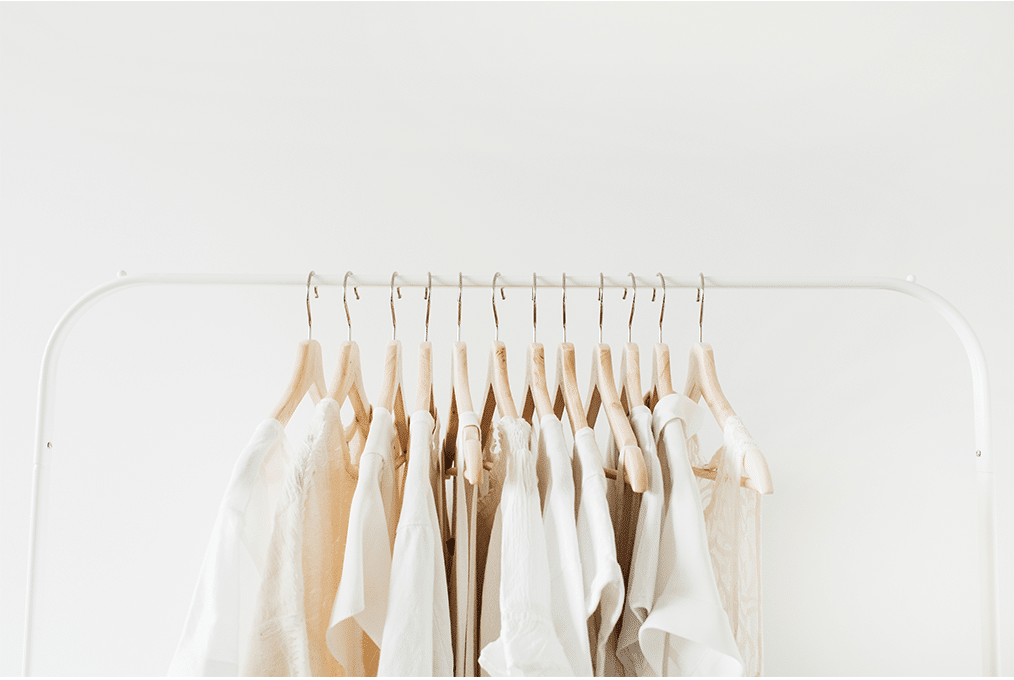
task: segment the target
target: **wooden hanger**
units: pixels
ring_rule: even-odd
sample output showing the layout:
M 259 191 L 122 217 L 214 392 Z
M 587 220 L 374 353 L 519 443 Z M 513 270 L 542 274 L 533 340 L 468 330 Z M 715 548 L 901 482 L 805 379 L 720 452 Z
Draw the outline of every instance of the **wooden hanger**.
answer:
M 396 461 L 396 466 L 404 461 L 403 456 L 407 453 L 409 446 L 409 432 L 407 416 L 405 411 L 402 382 L 402 363 L 401 342 L 396 340 L 396 320 L 394 303 L 396 271 L 391 277 L 391 292 L 390 301 L 392 317 L 393 337 L 385 349 L 384 373 L 381 385 L 381 390 L 377 405 L 387 410 L 392 414 L 402 454 Z M 400 300 L 400 287 L 396 291 Z
M 542 344 L 536 342 L 537 315 L 536 288 L 536 276 L 533 272 L 532 300 L 533 304 L 533 342 L 528 345 L 526 356 L 526 373 L 522 413 L 522 417 L 531 425 L 533 410 L 540 419 L 549 414 L 554 414 L 554 409 L 547 385 L 545 364 L 544 349 Z
M 457 341 L 453 344 L 451 365 L 452 387 L 447 429 L 443 447 L 445 471 L 449 474 L 456 474 L 457 470 L 453 468 L 456 455 L 457 437 L 459 424 L 458 414 L 462 412 L 470 412 L 474 410 L 470 393 L 467 363 L 467 351 L 466 344 L 460 340 L 461 314 L 462 276 L 459 271 L 458 320 Z M 462 432 L 463 446 L 462 456 L 465 479 L 472 484 L 482 483 L 483 473 L 482 447 L 479 429 L 475 427 L 468 427 Z
M 692 401 L 697 402 L 703 397 L 716 420 L 723 429 L 729 417 L 736 415 L 724 394 L 718 380 L 713 351 L 709 344 L 698 342 L 691 348 L 684 394 Z M 751 449 L 744 455 L 743 470 L 746 474 L 742 485 L 765 495 L 774 492 L 769 468 L 763 455 L 759 450 Z M 701 273 L 701 288 L 697 291 L 701 305 L 700 317 L 701 337 L 702 341 L 704 289 L 704 277 Z M 716 471 L 708 468 L 695 468 L 695 474 L 702 477 L 715 478 Z
M 564 408 L 566 410 L 573 434 L 589 426 L 579 391 L 576 370 L 576 361 L 574 345 L 566 341 L 566 273 L 563 277 L 562 313 L 564 341 L 558 345 L 556 357 L 556 375 L 553 408 L 558 418 L 562 418 Z
M 637 344 L 631 342 L 632 324 L 636 299 L 636 279 L 632 273 L 627 273 L 631 278 L 633 290 L 630 314 L 628 322 L 628 339 L 624 346 L 621 354 L 620 375 L 622 382 L 620 389 L 620 401 L 625 414 L 629 416 L 631 411 L 635 406 L 643 404 L 643 398 L 641 390 L 639 359 L 639 350 Z M 623 298 L 625 299 L 627 292 L 625 287 Z
M 428 272 L 428 283 L 424 294 L 427 302 L 425 321 L 425 331 L 424 342 L 419 344 L 417 386 L 415 405 L 415 411 L 427 411 L 436 419 L 437 415 L 434 401 L 432 371 L 432 346 L 428 339 L 428 333 L 431 298 L 431 274 Z
M 494 411 L 499 410 L 501 417 L 518 418 L 518 413 L 510 389 L 507 369 L 506 348 L 504 343 L 498 340 L 498 317 L 496 312 L 495 295 L 496 291 L 495 282 L 501 276 L 498 271 L 493 277 L 493 296 L 492 300 L 496 337 L 490 346 L 486 384 L 484 391 L 484 401 L 482 413 L 480 420 L 480 431 L 482 446 L 485 447 L 492 430 L 492 422 Z M 500 295 L 505 299 L 502 286 Z
M 662 326 L 666 296 L 665 279 L 661 273 L 657 273 L 662 283 L 663 294 L 659 319 L 659 342 L 654 344 L 652 354 L 651 385 L 648 393 L 645 397 L 645 404 L 653 409 L 659 400 L 675 392 L 672 386 L 669 346 L 662 343 Z M 652 302 L 656 298 L 654 288 Z
M 647 487 L 647 473 L 642 452 L 638 446 L 628 419 L 623 410 L 613 377 L 610 348 L 601 342 L 602 324 L 603 277 L 600 272 L 599 302 L 600 306 L 599 343 L 593 347 L 592 356 L 591 378 L 586 409 L 586 416 L 589 427 L 594 427 L 600 409 L 605 410 L 615 442 L 621 453 L 624 471 L 624 478 L 635 493 L 642 493 Z M 607 476 L 615 479 L 615 474 L 607 470 Z
M 282 397 L 268 416 L 285 426 L 304 396 L 308 393 L 315 404 L 327 394 L 323 369 L 322 350 L 318 341 L 312 339 L 312 320 L 310 308 L 310 285 L 315 272 L 311 271 L 308 275 L 306 301 L 309 333 L 308 340 L 298 343 L 296 362 L 291 377 Z M 314 286 L 314 298 L 319 297 L 316 286 Z
M 352 272 L 350 271 L 345 274 L 343 285 L 343 302 L 349 326 L 349 340 L 341 344 L 337 363 L 331 387 L 327 396 L 335 400 L 340 406 L 348 399 L 352 404 L 355 416 L 354 424 L 364 438 L 367 436 L 372 415 L 372 411 L 367 397 L 362 374 L 359 348 L 357 343 L 351 340 L 351 321 L 346 297 L 347 281 Z M 358 464 L 358 454 L 353 453 L 353 464 Z M 355 297 L 359 299 L 357 290 L 354 286 Z M 347 435 L 347 440 L 352 438 Z

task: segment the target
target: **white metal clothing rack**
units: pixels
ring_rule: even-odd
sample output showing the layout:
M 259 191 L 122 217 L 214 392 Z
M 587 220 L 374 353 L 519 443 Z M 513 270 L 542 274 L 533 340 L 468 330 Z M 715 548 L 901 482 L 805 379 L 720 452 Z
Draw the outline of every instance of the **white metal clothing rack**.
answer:
M 665 286 L 675 288 L 700 288 L 703 279 L 706 288 L 744 289 L 851 289 L 892 290 L 925 301 L 948 321 L 964 345 L 971 366 L 973 394 L 975 451 L 977 477 L 982 663 L 983 675 L 998 676 L 1000 664 L 999 641 L 999 606 L 995 487 L 988 378 L 983 350 L 971 327 L 954 306 L 933 291 L 914 283 L 914 279 L 876 278 L 783 280 L 726 279 L 709 277 L 684 279 L 665 276 Z M 46 472 L 53 449 L 52 433 L 53 429 L 52 397 L 55 389 L 56 369 L 63 344 L 74 323 L 96 302 L 120 290 L 139 285 L 208 285 L 307 286 L 306 277 L 235 275 L 147 274 L 128 276 L 121 271 L 118 278 L 88 292 L 66 311 L 53 330 L 44 352 L 38 391 L 23 656 L 23 674 L 30 675 L 31 646 L 34 629 L 35 572 L 41 502 Z M 363 277 L 351 275 L 349 285 L 386 288 L 392 284 L 390 277 Z M 497 286 L 528 289 L 533 284 L 530 278 L 498 277 Z M 567 288 L 600 288 L 600 280 L 567 276 Z M 398 276 L 399 287 L 426 287 L 428 282 L 426 276 Z M 488 277 L 462 276 L 461 286 L 471 288 L 492 286 Z M 459 276 L 432 276 L 433 287 L 458 288 Z M 604 277 L 604 288 L 626 288 L 631 282 L 628 277 Z M 342 286 L 344 277 L 314 276 L 314 285 Z M 538 276 L 539 287 L 561 288 L 560 279 Z M 661 282 L 655 277 L 636 277 L 636 284 L 649 289 Z

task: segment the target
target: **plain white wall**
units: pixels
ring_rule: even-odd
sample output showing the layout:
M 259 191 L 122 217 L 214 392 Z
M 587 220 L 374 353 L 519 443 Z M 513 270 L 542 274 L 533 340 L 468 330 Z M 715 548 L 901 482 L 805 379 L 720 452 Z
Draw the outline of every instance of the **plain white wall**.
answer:
M 1014 670 L 1012 583 L 1014 144 L 1014 8 L 1009 4 L 576 4 L 5 4 L 0 5 L 0 314 L 0 542 L 0 674 L 19 672 L 36 384 L 45 339 L 64 310 L 89 288 L 127 272 L 364 273 L 574 274 L 764 277 L 914 275 L 959 307 L 977 331 L 991 369 L 999 513 L 1004 671 Z M 960 343 L 943 320 L 917 301 L 887 292 L 712 292 L 708 293 L 704 332 L 715 351 L 724 390 L 768 456 L 777 492 L 763 501 L 765 668 L 769 674 L 977 674 L 980 664 L 970 371 Z M 237 453 L 281 393 L 306 322 L 301 288 L 143 289 L 126 291 L 95 306 L 72 332 L 59 368 L 50 524 L 41 566 L 36 671 L 53 674 L 161 674 L 172 654 L 219 498 Z M 386 290 L 370 289 L 351 308 L 370 386 L 379 378 L 382 344 L 390 335 Z M 463 338 L 471 344 L 473 389 L 480 387 L 492 325 L 487 291 L 465 294 Z M 665 336 L 676 357 L 675 382 L 697 330 L 693 290 L 668 294 Z M 519 391 L 531 309 L 527 291 L 512 290 L 499 309 Z M 338 288 L 324 287 L 313 309 L 329 376 L 346 330 Z M 448 347 L 454 336 L 454 291 L 434 294 L 432 326 L 440 404 L 446 404 Z M 584 372 L 598 319 L 594 291 L 571 292 L 567 324 Z M 399 303 L 399 335 L 409 352 L 422 333 L 422 292 L 412 288 Z M 645 375 L 659 307 L 641 290 L 634 325 Z M 540 339 L 551 348 L 560 340 L 558 290 L 540 295 Z M 606 298 L 606 342 L 623 342 L 627 305 L 615 290 Z M 288 429 L 297 440 L 308 417 L 305 404 Z M 717 444 L 718 428 L 709 422 L 704 442 Z

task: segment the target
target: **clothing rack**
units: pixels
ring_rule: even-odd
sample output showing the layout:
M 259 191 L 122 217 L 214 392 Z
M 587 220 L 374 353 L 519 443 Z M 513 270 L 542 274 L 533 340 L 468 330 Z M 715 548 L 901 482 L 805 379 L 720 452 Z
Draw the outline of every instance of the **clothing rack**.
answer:
M 947 320 L 963 344 L 971 366 L 974 419 L 975 458 L 977 478 L 982 675 L 997 676 L 1000 668 L 999 635 L 999 603 L 995 487 L 988 378 L 983 350 L 972 328 L 956 308 L 938 294 L 916 283 L 911 275 L 906 280 L 883 277 L 829 279 L 771 280 L 703 277 L 694 278 L 656 277 L 633 277 L 633 284 L 647 288 L 655 287 L 663 280 L 667 288 L 780 289 L 844 289 L 889 290 L 905 294 L 927 303 Z M 52 395 L 55 391 L 57 365 L 64 342 L 72 327 L 90 307 L 103 298 L 130 287 L 144 285 L 191 285 L 308 286 L 303 276 L 207 275 L 165 273 L 129 275 L 121 271 L 116 279 L 92 289 L 70 307 L 55 326 L 45 348 L 40 375 L 37 406 L 24 639 L 22 669 L 24 675 L 29 675 L 36 585 L 35 568 L 45 477 L 54 445 L 51 436 L 53 429 Z M 397 287 L 492 288 L 492 283 L 504 288 L 531 288 L 532 278 L 495 277 L 460 276 L 427 276 L 363 277 L 351 274 L 346 277 L 313 275 L 313 286 L 341 286 L 345 283 L 360 287 Z M 594 279 L 566 276 L 566 288 L 626 288 L 632 284 L 631 276 Z M 555 277 L 536 276 L 538 287 L 561 288 L 562 280 Z

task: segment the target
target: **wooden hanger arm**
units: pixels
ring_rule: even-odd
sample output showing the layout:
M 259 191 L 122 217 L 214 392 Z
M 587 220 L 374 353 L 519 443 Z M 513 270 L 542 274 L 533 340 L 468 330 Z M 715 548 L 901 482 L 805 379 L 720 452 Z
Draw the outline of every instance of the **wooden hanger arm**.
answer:
M 724 427 L 727 418 L 736 414 L 724 394 L 718 380 L 713 351 L 710 345 L 705 343 L 697 343 L 691 348 L 687 377 L 687 383 L 683 393 L 695 402 L 703 396 L 717 422 Z
M 529 343 L 526 354 L 526 370 L 525 397 L 522 412 L 522 416 L 530 425 L 533 411 L 537 414 L 540 419 L 554 412 L 552 400 L 549 394 L 546 376 L 544 350 L 542 343 Z
M 292 375 L 282 397 L 269 414 L 269 418 L 273 418 L 283 425 L 287 424 L 301 400 L 309 392 L 316 402 L 326 394 L 321 345 L 313 339 L 300 342 L 298 347 L 296 360 Z
M 598 344 L 593 348 L 592 371 L 592 386 L 589 392 L 589 403 L 587 414 L 589 424 L 593 425 L 599 406 L 605 411 L 616 446 L 622 453 L 624 462 L 625 478 L 635 492 L 642 493 L 647 487 L 647 472 L 643 456 L 628 419 L 623 410 L 613 377 L 612 365 L 609 347 L 604 344 Z
M 639 349 L 636 343 L 626 342 L 624 346 L 621 357 L 621 374 L 622 386 L 620 390 L 620 402 L 625 413 L 629 415 L 630 411 L 636 406 L 642 404 L 643 396 L 641 390 L 641 386 L 639 362 Z
M 415 411 L 430 411 L 433 415 L 433 392 L 432 369 L 432 343 L 424 342 L 419 345 L 417 380 L 417 387 L 415 399 Z
M 557 355 L 556 386 L 554 405 L 554 411 L 557 417 L 561 417 L 565 407 L 573 433 L 589 426 L 577 384 L 575 351 L 573 343 L 562 343 L 558 346 Z
M 496 398 L 496 405 L 503 417 L 518 418 L 518 413 L 510 389 L 507 367 L 506 348 L 504 343 L 500 341 L 494 341 L 491 346 L 491 351 L 493 359 L 493 388 Z

